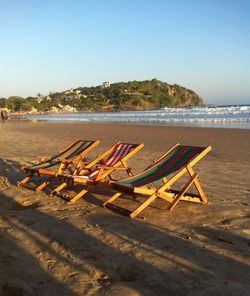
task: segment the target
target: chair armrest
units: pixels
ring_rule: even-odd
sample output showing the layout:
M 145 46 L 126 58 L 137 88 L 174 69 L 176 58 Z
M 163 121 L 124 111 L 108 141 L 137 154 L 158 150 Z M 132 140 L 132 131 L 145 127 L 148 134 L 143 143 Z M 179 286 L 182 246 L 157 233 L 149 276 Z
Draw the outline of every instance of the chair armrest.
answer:
M 90 161 L 81 161 L 81 164 L 87 165 L 91 163 Z
M 104 169 L 109 170 L 107 169 L 118 170 L 126 170 L 129 168 L 119 167 L 103 166 L 97 166 L 93 167 L 87 168 L 86 167 L 81 170 L 83 171 L 87 170 L 88 171 L 92 171 L 97 169 L 101 170 Z
M 105 166 L 97 166 L 97 169 L 108 169 L 123 170 L 127 170 L 128 168 L 123 167 L 119 167 Z
M 70 160 L 62 159 L 58 158 L 57 160 L 64 164 L 71 164 L 74 163 Z
M 101 164 L 99 163 L 93 163 L 93 165 L 91 167 L 87 168 L 84 167 L 82 168 L 87 170 L 95 168 L 99 165 Z M 92 163 L 94 161 L 82 161 L 81 164 L 86 165 L 88 165 Z
M 40 161 L 41 162 L 45 161 L 51 158 L 50 156 L 36 156 L 36 160 Z

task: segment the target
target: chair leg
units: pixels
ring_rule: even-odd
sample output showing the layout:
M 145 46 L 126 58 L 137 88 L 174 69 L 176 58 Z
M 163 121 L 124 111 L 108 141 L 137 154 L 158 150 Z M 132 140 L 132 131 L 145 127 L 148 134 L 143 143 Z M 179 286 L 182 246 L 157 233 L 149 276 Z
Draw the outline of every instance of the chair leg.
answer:
M 203 203 L 206 204 L 208 203 L 208 201 L 204 192 L 198 180 L 198 179 L 197 177 L 194 181 L 195 188 L 196 188 L 198 192 Z M 188 167 L 187 169 L 189 173 L 189 174 L 191 177 L 195 174 L 193 169 L 190 167 Z
M 130 217 L 133 219 L 134 218 L 142 211 L 151 203 L 157 198 L 157 194 L 155 193 L 153 194 L 143 203 L 135 210 L 132 213 L 131 211 Z
M 59 193 L 63 188 L 67 187 L 67 183 L 65 182 L 63 183 L 54 189 L 51 193 L 52 195 L 55 194 Z
M 36 189 L 35 189 L 37 192 L 42 190 L 52 182 L 55 178 L 56 177 L 52 176 L 50 177 L 45 181 L 36 187 Z
M 23 186 L 25 184 L 32 178 L 33 174 L 29 174 L 29 175 L 20 181 L 18 182 L 18 186 Z
M 177 204 L 182 197 L 187 191 L 191 186 L 197 178 L 197 174 L 194 174 L 192 177 L 186 184 L 183 188 L 174 199 L 171 203 L 168 208 L 170 212 L 171 211 L 173 210 L 173 209 Z
M 204 204 L 207 204 L 208 202 L 207 198 L 197 178 L 194 183 L 195 186 L 199 194 L 201 199 Z
M 74 203 L 82 197 L 88 192 L 88 189 L 85 189 L 81 191 L 72 198 L 69 202 L 70 203 Z
M 113 195 L 113 196 L 103 203 L 104 208 L 108 203 L 112 203 L 114 201 L 123 194 L 119 192 Z

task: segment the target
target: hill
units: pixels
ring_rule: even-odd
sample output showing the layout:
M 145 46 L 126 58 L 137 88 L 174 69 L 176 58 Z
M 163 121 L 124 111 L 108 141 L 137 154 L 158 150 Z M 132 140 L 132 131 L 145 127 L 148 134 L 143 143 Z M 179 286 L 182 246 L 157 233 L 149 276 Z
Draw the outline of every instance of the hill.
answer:
M 8 99 L 0 99 L 0 107 L 7 107 L 15 111 L 29 111 L 33 109 L 40 111 L 48 110 L 54 107 L 61 109 L 66 105 L 71 107 L 75 110 L 80 111 L 99 111 L 134 110 L 142 110 L 157 109 L 165 107 L 187 107 L 204 105 L 202 99 L 194 91 L 178 85 L 177 84 L 171 85 L 156 79 L 151 80 L 139 81 L 122 82 L 110 84 L 109 82 L 104 82 L 101 86 L 91 87 L 79 87 L 75 89 L 67 90 L 60 92 L 52 93 L 48 96 L 44 96 L 30 97 L 24 99 L 20 97 L 11 97 Z

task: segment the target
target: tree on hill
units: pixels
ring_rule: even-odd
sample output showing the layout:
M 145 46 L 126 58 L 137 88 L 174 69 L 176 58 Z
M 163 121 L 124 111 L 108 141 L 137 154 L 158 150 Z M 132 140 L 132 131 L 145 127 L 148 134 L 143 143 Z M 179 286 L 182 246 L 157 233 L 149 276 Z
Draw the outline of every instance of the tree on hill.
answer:
M 172 85 L 157 79 L 151 79 L 153 80 L 121 82 L 111 84 L 109 87 L 104 88 L 99 86 L 93 87 L 81 87 L 77 88 L 78 92 L 72 92 L 68 94 L 64 92 L 56 92 L 50 93 L 51 100 L 42 99 L 38 101 L 37 97 L 29 97 L 25 99 L 17 96 L 13 96 L 7 99 L 0 99 L 0 106 L 5 106 L 14 111 L 29 111 L 33 106 L 40 111 L 49 109 L 53 106 L 58 107 L 60 103 L 62 105 L 68 104 L 80 110 L 100 111 L 112 108 L 114 110 L 144 110 L 161 108 L 166 107 L 180 107 L 195 106 L 203 104 L 202 99 L 193 91 L 176 84 Z M 39 94 L 38 94 L 39 98 L 43 97 Z

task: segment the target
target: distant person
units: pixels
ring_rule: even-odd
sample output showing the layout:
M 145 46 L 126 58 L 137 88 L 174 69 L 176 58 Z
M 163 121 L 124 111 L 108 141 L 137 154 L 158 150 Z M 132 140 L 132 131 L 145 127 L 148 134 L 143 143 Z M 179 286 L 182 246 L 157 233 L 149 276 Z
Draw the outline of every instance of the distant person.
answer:
M 8 118 L 8 114 L 6 110 L 1 110 L 1 118 L 3 124 Z

